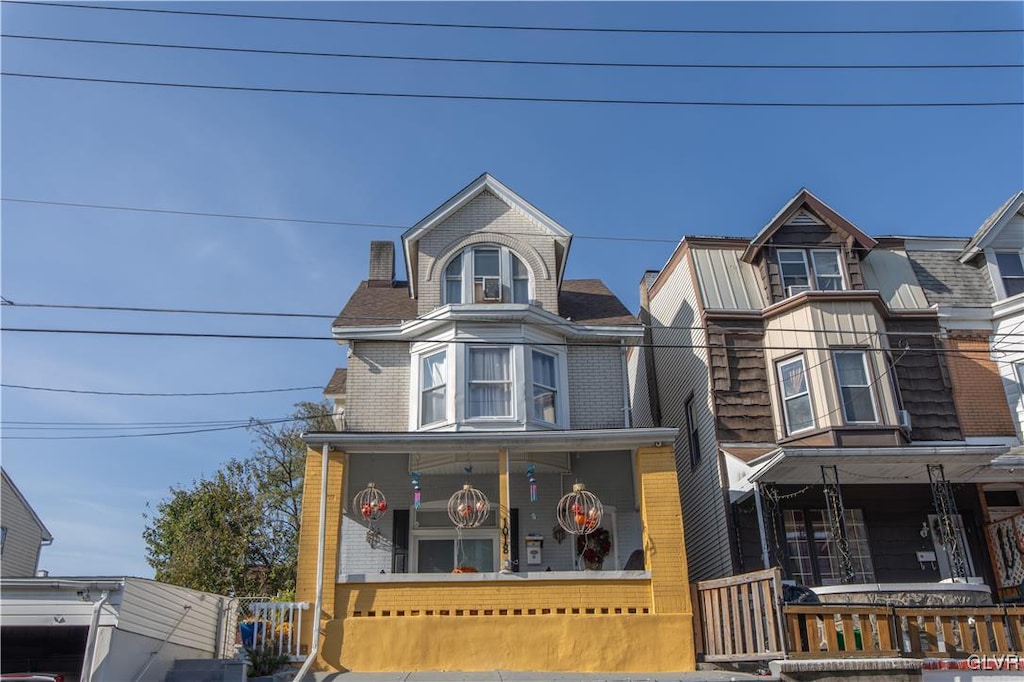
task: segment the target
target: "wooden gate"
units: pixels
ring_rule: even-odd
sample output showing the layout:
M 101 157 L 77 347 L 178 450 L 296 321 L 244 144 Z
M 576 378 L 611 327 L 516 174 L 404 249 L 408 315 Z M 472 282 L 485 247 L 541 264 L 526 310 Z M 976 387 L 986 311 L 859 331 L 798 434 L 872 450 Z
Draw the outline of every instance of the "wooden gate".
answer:
M 705 661 L 753 661 L 785 658 L 785 641 L 781 609 L 782 599 L 781 572 L 776 568 L 720 579 L 698 582 L 697 587 L 697 600 L 702 627 L 704 657 Z

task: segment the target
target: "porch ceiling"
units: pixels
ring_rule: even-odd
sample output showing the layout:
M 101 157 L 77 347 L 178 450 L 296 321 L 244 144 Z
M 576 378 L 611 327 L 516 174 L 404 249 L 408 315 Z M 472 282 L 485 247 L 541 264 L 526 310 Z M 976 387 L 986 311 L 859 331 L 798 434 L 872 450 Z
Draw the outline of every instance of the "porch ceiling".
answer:
M 566 430 L 562 431 L 506 431 L 419 432 L 377 433 L 327 432 L 307 433 L 302 437 L 308 446 L 316 448 L 325 445 L 351 453 L 468 453 L 494 452 L 505 448 L 511 453 L 564 452 L 590 452 L 620 450 L 632 450 L 642 447 L 673 444 L 678 430 L 674 428 L 634 428 L 629 429 Z
M 799 485 L 820 484 L 822 480 L 821 466 L 837 466 L 840 484 L 884 484 L 929 483 L 927 465 L 942 465 L 947 480 L 956 483 L 1018 482 L 1024 474 L 1024 458 L 1008 458 L 1006 446 L 936 447 L 873 448 L 869 449 L 821 448 L 779 449 L 750 462 L 752 470 L 747 477 L 749 481 Z

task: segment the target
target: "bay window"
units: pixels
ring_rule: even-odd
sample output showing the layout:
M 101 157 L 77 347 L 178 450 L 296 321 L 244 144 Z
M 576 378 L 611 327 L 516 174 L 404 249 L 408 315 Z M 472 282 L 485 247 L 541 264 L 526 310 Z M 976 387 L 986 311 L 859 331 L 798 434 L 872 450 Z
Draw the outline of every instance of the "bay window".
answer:
M 466 418 L 487 417 L 513 417 L 512 404 L 512 386 L 510 366 L 510 353 L 508 348 L 470 347 L 468 351 L 467 367 L 468 381 L 468 396 L 466 400 Z
M 833 360 L 845 421 L 849 423 L 876 423 L 878 420 L 873 397 L 867 363 L 867 354 L 863 351 L 837 351 L 833 353 Z
M 815 427 L 815 424 L 804 360 L 802 356 L 776 363 L 786 429 L 787 434 L 791 434 Z
M 444 270 L 443 283 L 444 304 L 473 303 L 530 303 L 530 271 L 518 256 L 506 247 L 494 245 L 480 245 L 467 248 L 453 258 Z

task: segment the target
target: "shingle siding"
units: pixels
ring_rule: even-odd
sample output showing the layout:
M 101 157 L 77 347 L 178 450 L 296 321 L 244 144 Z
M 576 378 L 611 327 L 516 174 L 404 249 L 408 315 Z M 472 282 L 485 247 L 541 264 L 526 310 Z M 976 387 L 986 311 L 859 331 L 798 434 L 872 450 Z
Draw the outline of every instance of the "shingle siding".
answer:
M 367 432 L 407 431 L 409 422 L 409 402 L 410 358 L 408 344 L 393 342 L 353 342 L 348 362 L 347 383 L 346 426 L 347 431 Z
M 2 495 L 0 501 L 0 523 L 6 530 L 6 536 L 0 556 L 0 574 L 4 577 L 29 577 L 34 575 L 37 569 L 41 543 L 43 539 L 43 531 L 39 526 L 31 512 L 13 486 L 4 474 L 2 478 Z

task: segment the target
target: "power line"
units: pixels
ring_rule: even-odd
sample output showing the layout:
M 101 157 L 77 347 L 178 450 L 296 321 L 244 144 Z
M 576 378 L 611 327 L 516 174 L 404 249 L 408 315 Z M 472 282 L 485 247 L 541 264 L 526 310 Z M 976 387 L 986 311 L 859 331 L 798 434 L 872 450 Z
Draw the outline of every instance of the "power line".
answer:
M 91 39 L 18 34 L 0 34 L 2 38 L 79 44 L 185 50 L 277 56 L 294 56 L 324 58 L 495 65 L 577 67 L 623 68 L 697 70 L 941 70 L 964 69 L 1022 69 L 1024 64 L 1018 63 L 962 64 L 754 64 L 627 62 L 481 58 L 411 55 L 396 55 L 247 48 L 220 46 Z
M 60 388 L 23 385 L 18 384 L 0 383 L 0 387 L 36 391 L 95 395 L 145 397 L 198 397 L 244 395 L 276 393 L 315 390 L 322 390 L 323 386 L 312 386 L 236 391 L 202 392 L 181 392 L 177 393 L 171 392 L 122 392 Z
M 107 210 L 218 218 L 319 225 L 364 227 L 407 230 L 410 226 L 380 223 L 324 220 L 223 213 L 122 206 L 77 202 L 68 202 L 5 197 L 0 197 L 1 201 L 40 205 L 46 205 Z M 673 239 L 646 237 L 621 237 L 579 234 L 573 233 L 573 239 L 628 242 L 679 244 L 679 239 Z M 523 235 L 532 234 L 525 232 L 505 231 L 501 234 L 514 235 Z
M 215 432 L 248 428 L 248 423 L 239 425 L 162 432 L 153 433 L 133 434 L 90 435 L 68 436 L 9 436 L 5 434 L 0 434 L 0 439 L 5 440 L 72 440 L 140 438 Z M 303 418 L 288 418 L 263 422 L 265 424 L 276 424 L 295 421 Z
M 404 99 L 561 104 L 581 104 L 659 106 L 721 107 L 732 108 L 964 108 L 1022 106 L 1024 101 L 950 102 L 744 102 L 713 100 L 678 100 L 554 97 L 391 92 L 371 91 L 322 90 L 202 84 L 176 82 L 77 77 L 3 71 L 0 75 L 10 77 L 62 81 L 217 91 L 329 96 Z
M 1015 34 L 1024 32 L 1020 29 L 1005 28 L 943 29 L 789 29 L 693 29 L 561 26 L 538 26 L 507 24 L 485 24 L 361 19 L 216 12 L 207 11 L 103 6 L 54 2 L 39 2 L 24 0 L 7 0 L 9 4 L 15 4 L 95 10 L 248 19 L 301 22 L 429 28 L 523 31 L 575 32 L 588 33 L 688 35 L 897 35 L 986 34 Z
M 87 305 L 65 304 L 19 303 L 8 301 L 3 306 L 26 308 L 103 311 L 132 312 L 161 313 L 237 316 L 274 317 L 294 318 L 335 319 L 338 315 L 304 313 L 282 312 L 247 311 L 214 310 L 206 309 L 189 309 L 125 306 Z

